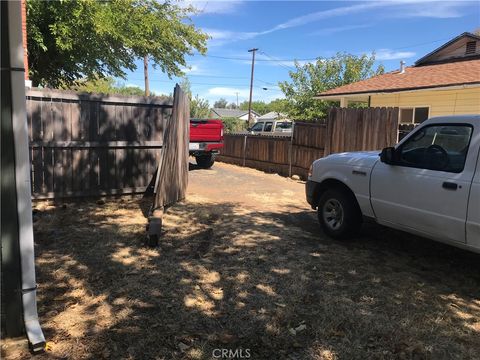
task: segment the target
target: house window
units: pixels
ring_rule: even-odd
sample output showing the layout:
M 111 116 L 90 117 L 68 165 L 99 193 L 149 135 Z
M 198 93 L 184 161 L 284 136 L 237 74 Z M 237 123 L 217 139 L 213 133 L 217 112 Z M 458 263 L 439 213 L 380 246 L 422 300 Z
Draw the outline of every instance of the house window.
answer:
M 429 107 L 412 107 L 410 108 L 400 108 L 399 119 L 400 124 L 419 124 L 428 119 L 429 115 Z
M 423 122 L 428 119 L 429 115 L 429 108 L 427 107 L 417 107 L 416 109 L 415 107 L 414 123 L 416 123 L 418 124 Z
M 401 124 L 413 123 L 414 111 L 414 109 L 412 108 L 401 108 L 400 111 L 399 115 L 399 119 Z

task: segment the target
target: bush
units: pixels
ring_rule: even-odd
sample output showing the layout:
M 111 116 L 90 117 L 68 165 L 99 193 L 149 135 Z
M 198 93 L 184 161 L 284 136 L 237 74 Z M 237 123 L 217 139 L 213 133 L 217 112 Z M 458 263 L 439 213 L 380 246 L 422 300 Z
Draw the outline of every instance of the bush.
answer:
M 236 118 L 228 117 L 227 118 L 223 118 L 221 119 L 224 125 L 224 129 L 225 133 L 232 133 L 246 130 L 248 126 L 247 121 Z

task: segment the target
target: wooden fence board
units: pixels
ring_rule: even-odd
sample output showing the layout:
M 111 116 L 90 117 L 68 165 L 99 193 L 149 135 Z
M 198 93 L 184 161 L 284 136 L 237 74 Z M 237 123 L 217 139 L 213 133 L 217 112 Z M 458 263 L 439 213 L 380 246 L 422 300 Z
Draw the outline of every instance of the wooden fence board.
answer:
M 163 139 L 165 147 L 168 151 L 162 151 L 157 186 L 155 190 L 156 194 L 153 209 L 153 214 L 158 210 L 162 210 L 167 207 L 180 200 L 185 198 L 186 189 L 188 182 L 189 152 L 189 119 L 190 109 L 188 96 L 181 90 L 180 86 L 176 85 L 174 93 L 174 100 L 172 116 L 168 118 L 165 128 L 165 135 Z
M 395 144 L 398 124 L 398 108 L 369 108 L 365 109 L 343 108 L 331 108 L 326 123 L 295 123 L 292 137 L 267 137 L 255 135 L 224 135 L 224 147 L 218 157 L 219 160 L 239 165 L 249 166 L 269 172 L 273 171 L 285 175 L 297 174 L 305 178 L 311 164 L 314 160 L 332 153 L 350 151 L 375 150 Z M 243 147 L 246 142 L 246 149 Z M 287 166 L 288 171 L 284 171 Z
M 32 194 L 33 198 L 54 198 L 70 196 L 88 196 L 104 194 L 118 194 L 144 190 L 154 174 L 158 163 L 158 156 L 163 145 L 163 132 L 165 120 L 171 116 L 172 105 L 156 98 L 93 95 L 45 89 L 32 89 L 27 92 L 27 114 L 30 143 Z

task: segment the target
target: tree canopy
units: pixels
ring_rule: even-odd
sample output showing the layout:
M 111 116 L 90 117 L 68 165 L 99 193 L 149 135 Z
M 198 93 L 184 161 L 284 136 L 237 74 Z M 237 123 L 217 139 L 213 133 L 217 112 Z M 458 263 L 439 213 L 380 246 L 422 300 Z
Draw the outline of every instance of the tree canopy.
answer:
M 226 108 L 228 103 L 228 102 L 225 98 L 221 98 L 215 102 L 213 107 L 216 108 Z
M 381 64 L 374 70 L 375 55 L 368 56 L 368 55 L 357 56 L 345 53 L 337 53 L 333 58 L 319 58 L 313 63 L 309 63 L 302 65 L 295 61 L 295 71 L 289 71 L 290 81 L 279 82 L 279 85 L 285 96 L 288 102 L 287 111 L 290 117 L 297 120 L 315 120 L 324 118 L 331 103 L 313 98 L 323 91 L 365 79 L 383 73 L 384 69 Z
M 208 118 L 210 111 L 210 106 L 208 100 L 200 98 L 198 94 L 193 98 L 191 88 L 191 84 L 188 78 L 184 78 L 180 84 L 180 86 L 182 89 L 188 96 L 190 100 L 190 117 L 200 119 L 204 118 Z
M 263 115 L 271 111 L 269 108 L 269 104 L 268 104 L 263 101 L 252 101 L 252 110 L 256 112 L 261 115 Z M 242 110 L 248 110 L 249 105 L 249 101 L 243 101 L 238 107 Z
M 125 69 L 132 71 L 136 69 L 135 61 L 148 55 L 154 67 L 158 67 L 170 77 L 183 75 L 182 68 L 186 66 L 185 55 L 192 55 L 196 50 L 203 55 L 206 51 L 207 35 L 194 26 L 189 17 L 195 10 L 191 7 L 182 7 L 170 1 L 142 0 L 113 0 L 107 1 L 85 0 L 57 1 L 27 0 L 27 29 L 30 77 L 35 84 L 56 87 L 64 87 L 72 85 L 78 78 L 93 78 L 109 76 L 125 78 Z
M 72 89 L 81 92 L 94 93 L 127 95 L 144 96 L 144 90 L 139 87 L 135 86 L 129 86 L 117 81 L 111 77 L 104 77 L 106 78 L 92 79 L 83 79 L 76 81 L 74 85 L 71 86 Z M 155 96 L 155 94 L 151 92 L 151 96 Z

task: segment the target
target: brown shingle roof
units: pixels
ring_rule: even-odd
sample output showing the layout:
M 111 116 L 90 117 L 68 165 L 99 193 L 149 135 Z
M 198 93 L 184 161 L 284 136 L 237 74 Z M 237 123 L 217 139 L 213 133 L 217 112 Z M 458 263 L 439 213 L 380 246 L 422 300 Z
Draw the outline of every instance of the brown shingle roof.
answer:
M 457 85 L 480 83 L 480 59 L 474 59 L 440 64 L 411 67 L 407 67 L 403 75 L 397 71 L 388 73 L 371 78 L 339 87 L 320 93 L 319 96 L 338 95 L 377 92 L 393 92 L 397 91 Z

